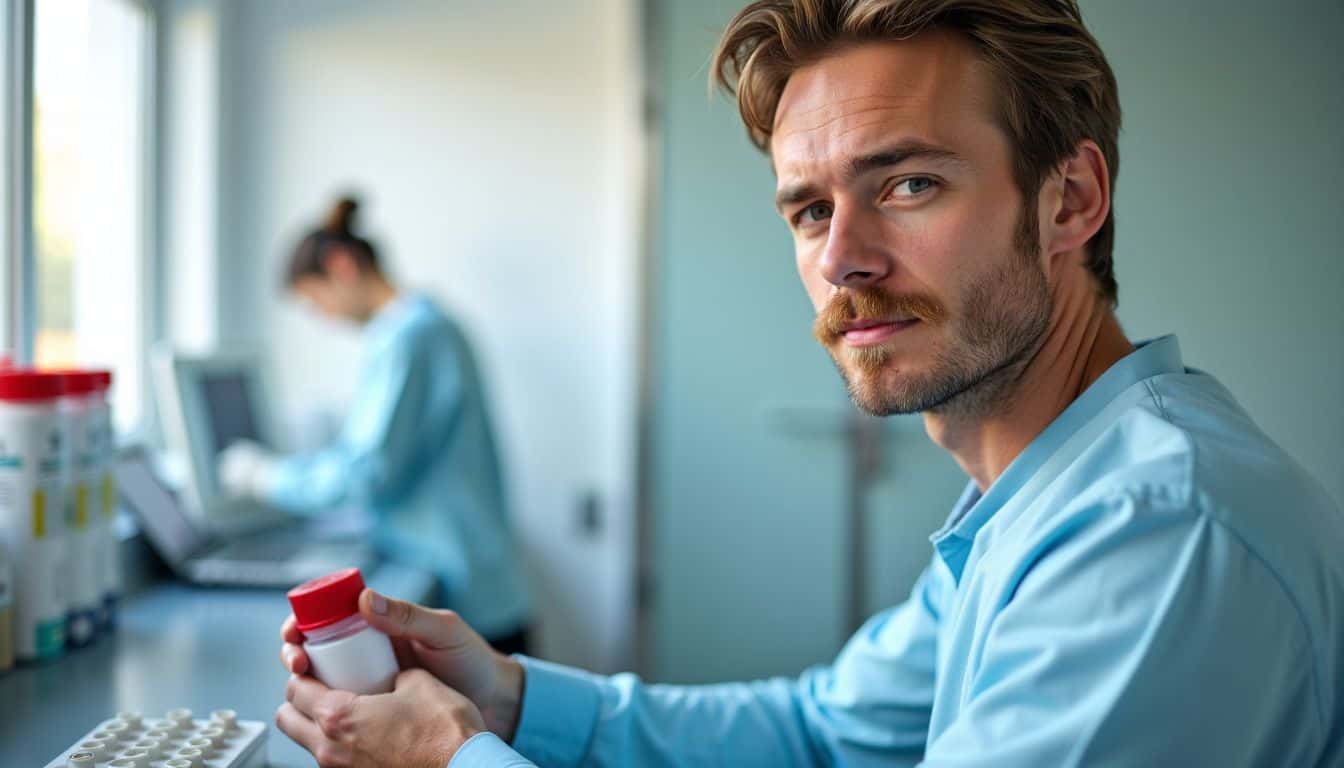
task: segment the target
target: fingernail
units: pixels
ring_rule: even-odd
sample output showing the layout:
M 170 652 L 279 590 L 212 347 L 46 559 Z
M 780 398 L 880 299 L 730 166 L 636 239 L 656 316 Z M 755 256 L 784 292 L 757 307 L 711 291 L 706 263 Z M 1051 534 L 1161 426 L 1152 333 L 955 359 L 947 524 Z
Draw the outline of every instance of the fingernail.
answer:
M 378 593 L 374 592 L 371 597 L 371 606 L 375 614 L 384 615 L 388 614 L 388 604 L 386 598 Z

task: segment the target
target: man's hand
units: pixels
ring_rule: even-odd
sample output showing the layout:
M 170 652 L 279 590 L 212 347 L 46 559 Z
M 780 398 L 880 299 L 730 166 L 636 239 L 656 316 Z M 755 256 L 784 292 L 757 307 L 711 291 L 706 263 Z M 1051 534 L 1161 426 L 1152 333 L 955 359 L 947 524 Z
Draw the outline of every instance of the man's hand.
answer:
M 422 669 L 402 670 L 391 693 L 365 696 L 330 689 L 310 676 L 293 675 L 286 688 L 286 702 L 276 711 L 276 726 L 315 756 L 320 768 L 345 768 L 353 766 L 400 768 L 443 768 L 467 739 L 485 730 L 485 724 L 475 705 Z
M 220 486 L 229 496 L 264 500 L 268 491 L 274 470 L 275 458 L 268 450 L 256 443 L 249 441 L 237 441 L 219 454 L 217 472 Z
M 359 598 L 359 611 L 370 625 L 390 636 L 402 670 L 421 668 L 465 696 L 479 711 L 487 728 L 508 742 L 512 741 L 518 723 L 524 682 L 524 670 L 517 661 L 496 652 L 453 611 L 432 610 L 407 602 L 387 598 L 367 588 Z M 303 637 L 291 615 L 282 626 L 281 662 L 295 675 L 305 675 L 310 667 L 308 658 L 301 646 Z

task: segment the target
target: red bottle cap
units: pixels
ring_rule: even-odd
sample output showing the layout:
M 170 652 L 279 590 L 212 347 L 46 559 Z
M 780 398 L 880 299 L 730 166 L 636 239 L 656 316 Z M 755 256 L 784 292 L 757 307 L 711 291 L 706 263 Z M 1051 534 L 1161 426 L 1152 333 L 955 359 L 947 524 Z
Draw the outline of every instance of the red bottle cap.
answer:
M 66 387 L 63 394 L 70 396 L 82 396 L 94 392 L 97 388 L 97 382 L 92 372 L 79 370 L 59 370 L 52 373 L 64 376 L 66 380 Z
M 59 398 L 67 392 L 68 378 L 66 374 L 60 373 L 13 369 L 0 371 L 0 400 L 9 401 L 39 401 Z
M 299 630 L 304 633 L 336 623 L 358 612 L 358 597 L 365 587 L 359 568 L 349 568 L 312 580 L 289 591 L 288 596 Z

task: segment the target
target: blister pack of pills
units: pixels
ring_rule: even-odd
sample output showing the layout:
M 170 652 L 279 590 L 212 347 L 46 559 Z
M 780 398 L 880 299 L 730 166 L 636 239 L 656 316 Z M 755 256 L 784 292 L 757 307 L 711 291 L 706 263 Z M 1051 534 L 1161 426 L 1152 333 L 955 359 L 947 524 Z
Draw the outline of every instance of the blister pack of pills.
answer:
M 265 741 L 267 729 L 263 722 L 238 720 L 234 711 L 225 709 L 213 711 L 209 719 L 194 719 L 189 709 L 174 709 L 157 719 L 144 718 L 136 712 L 122 712 L 96 726 L 48 764 L 45 768 L 261 768 L 266 764 Z

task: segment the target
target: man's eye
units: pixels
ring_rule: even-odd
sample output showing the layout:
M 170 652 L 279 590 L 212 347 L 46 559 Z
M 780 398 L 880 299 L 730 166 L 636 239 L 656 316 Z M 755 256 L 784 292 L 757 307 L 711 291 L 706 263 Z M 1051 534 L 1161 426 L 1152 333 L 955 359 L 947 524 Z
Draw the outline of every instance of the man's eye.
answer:
M 936 181 L 929 177 L 910 177 L 895 184 L 892 188 L 892 194 L 901 197 L 913 197 L 918 196 L 928 191 L 937 185 Z
M 796 219 L 796 223 L 801 224 L 806 224 L 815 223 L 826 219 L 830 217 L 832 213 L 832 208 L 829 203 L 812 203 L 797 214 Z

